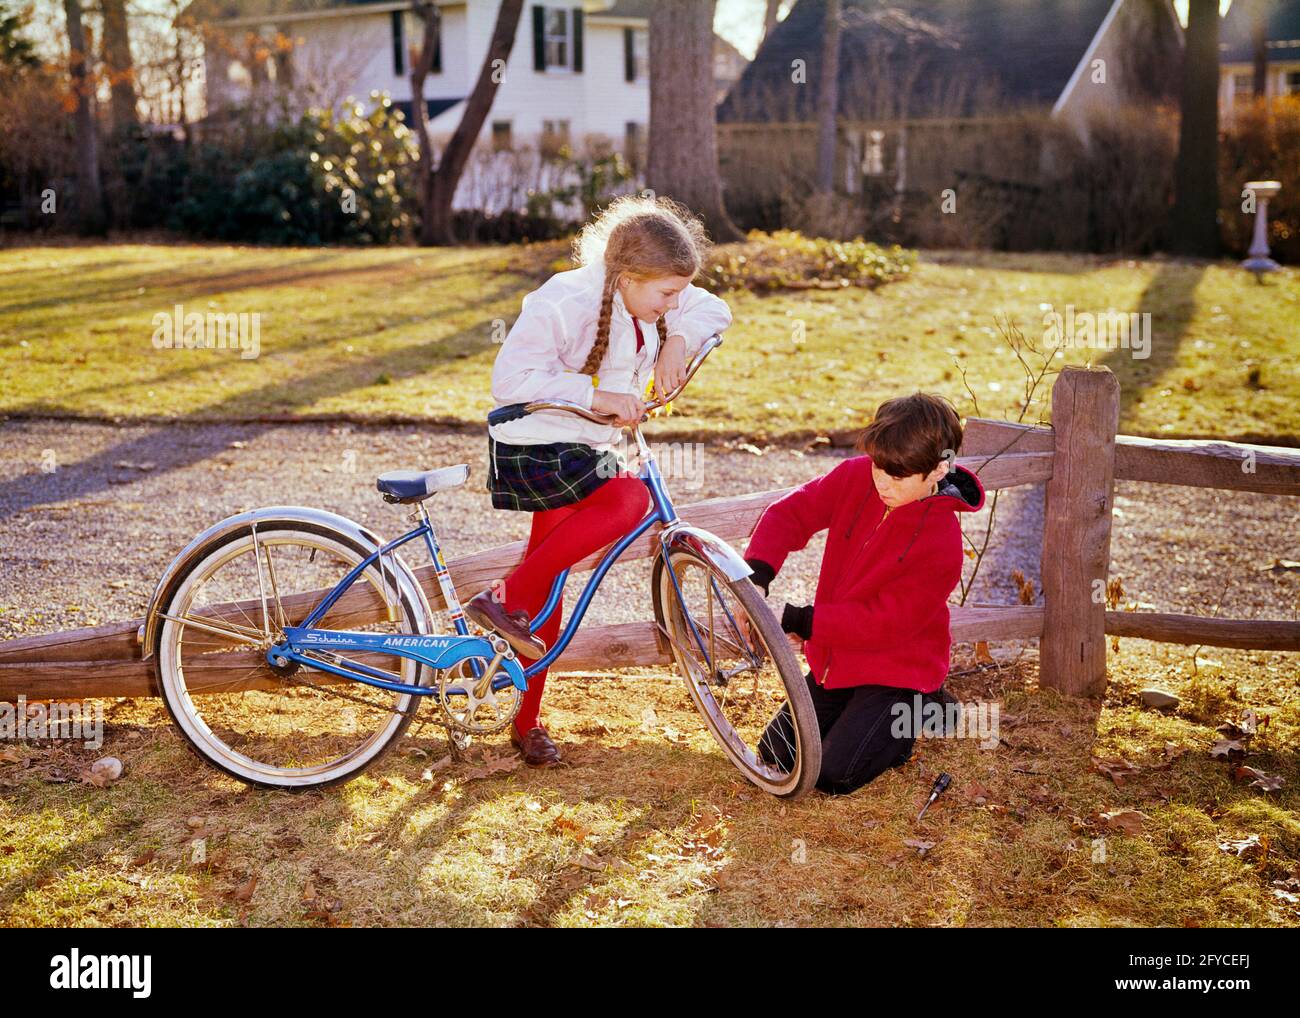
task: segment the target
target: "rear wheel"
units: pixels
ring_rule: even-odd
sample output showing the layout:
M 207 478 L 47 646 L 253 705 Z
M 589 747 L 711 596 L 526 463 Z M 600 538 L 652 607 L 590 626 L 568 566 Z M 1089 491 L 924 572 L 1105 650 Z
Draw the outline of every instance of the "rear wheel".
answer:
M 283 627 L 300 625 L 332 588 L 367 557 L 370 551 L 329 527 L 289 520 L 269 520 L 250 524 L 196 550 L 160 606 L 162 616 L 155 656 L 157 678 L 165 703 L 181 734 L 200 757 L 232 776 L 253 785 L 295 790 L 347 781 L 375 760 L 407 729 L 420 703 L 416 695 L 388 691 L 289 660 L 279 667 L 267 661 L 267 650 L 283 640 Z M 388 557 L 382 566 L 372 561 L 314 628 L 398 634 L 419 632 L 422 607 L 395 579 L 395 562 Z M 380 670 L 386 679 L 412 685 L 428 685 L 432 671 L 414 660 L 380 653 L 307 651 L 312 656 L 346 668 L 355 661 Z
M 657 620 L 692 699 L 723 752 L 756 785 L 777 797 L 798 798 L 815 785 L 820 771 L 821 743 L 814 708 L 800 667 L 782 629 L 757 588 L 747 579 L 733 581 L 706 559 L 680 546 L 668 552 L 667 568 L 662 557 L 656 562 L 653 581 Z

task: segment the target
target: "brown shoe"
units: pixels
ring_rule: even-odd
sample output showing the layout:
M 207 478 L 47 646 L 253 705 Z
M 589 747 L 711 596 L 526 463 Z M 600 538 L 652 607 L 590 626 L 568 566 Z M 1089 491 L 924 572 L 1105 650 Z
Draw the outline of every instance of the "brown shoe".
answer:
M 493 599 L 491 591 L 486 590 L 474 596 L 464 606 L 465 615 L 482 628 L 498 633 L 519 653 L 530 658 L 541 658 L 546 652 L 547 648 L 544 642 L 529 632 L 530 617 L 524 610 L 507 611 L 503 604 Z
M 510 730 L 511 743 L 520 749 L 525 763 L 532 767 L 551 767 L 562 761 L 558 748 L 550 738 L 545 728 L 539 726 L 531 729 L 521 738 L 512 724 Z

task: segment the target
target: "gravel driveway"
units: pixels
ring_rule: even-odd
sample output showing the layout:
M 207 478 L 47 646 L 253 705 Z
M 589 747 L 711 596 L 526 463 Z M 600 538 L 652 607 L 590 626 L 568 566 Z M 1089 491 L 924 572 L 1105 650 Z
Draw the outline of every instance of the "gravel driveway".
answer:
M 527 536 L 528 514 L 493 510 L 482 487 L 486 473 L 486 436 L 444 429 L 337 425 L 129 425 L 47 420 L 0 421 L 0 639 L 116 621 L 141 616 L 158 575 L 194 534 L 227 515 L 262 505 L 297 504 L 324 508 L 360 520 L 387 538 L 407 527 L 398 508 L 384 503 L 374 488 L 374 476 L 389 469 L 426 469 L 463 462 L 471 464 L 470 484 L 432 502 L 448 558 Z M 1276 559 L 1300 561 L 1300 504 L 1293 498 L 1132 483 L 1118 484 L 1111 567 L 1131 597 L 1154 609 L 1211 614 L 1218 603 L 1222 617 L 1294 618 L 1300 613 L 1300 572 L 1270 568 Z M 707 446 L 679 454 L 689 475 L 668 481 L 679 507 L 700 499 L 791 485 L 831 469 L 845 451 L 748 450 Z M 1037 584 L 1044 490 L 1038 486 L 1002 493 L 993 541 L 972 594 L 972 601 L 1016 603 L 1010 572 L 1018 568 Z M 622 621 L 649 617 L 648 564 L 641 560 L 612 570 L 592 605 L 593 620 Z M 792 558 L 773 588 L 773 596 L 802 602 L 812 598 L 821 547 L 820 537 Z M 967 534 L 980 539 L 988 511 L 964 518 Z M 416 549 L 407 560 L 422 566 L 425 555 Z

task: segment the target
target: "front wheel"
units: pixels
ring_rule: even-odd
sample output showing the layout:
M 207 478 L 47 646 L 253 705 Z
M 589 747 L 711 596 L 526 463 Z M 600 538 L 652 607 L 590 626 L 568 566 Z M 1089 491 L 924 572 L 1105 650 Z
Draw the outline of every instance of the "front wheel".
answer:
M 656 560 L 652 584 L 657 625 L 667 643 L 692 699 L 725 755 L 757 786 L 778 797 L 796 799 L 814 786 L 820 773 L 821 742 L 813 703 L 795 655 L 770 608 L 749 578 L 733 581 L 704 557 L 679 546 Z

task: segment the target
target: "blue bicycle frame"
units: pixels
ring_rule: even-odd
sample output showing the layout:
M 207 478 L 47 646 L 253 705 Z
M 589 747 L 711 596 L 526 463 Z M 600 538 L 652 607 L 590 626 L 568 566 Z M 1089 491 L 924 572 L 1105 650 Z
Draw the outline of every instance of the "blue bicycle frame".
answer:
M 270 648 L 266 656 L 273 667 L 295 662 L 389 691 L 424 696 L 437 692 L 436 688 L 393 681 L 390 674 L 352 660 L 344 663 L 308 656 L 308 651 L 351 651 L 377 652 L 414 660 L 435 669 L 449 669 L 470 658 L 474 676 L 482 677 L 481 659 L 491 660 L 499 656 L 490 638 L 471 635 L 426 507 L 420 502 L 421 525 L 377 549 L 351 570 L 299 626 L 284 628 L 285 641 Z M 457 635 L 395 634 L 316 629 L 316 625 L 349 587 L 377 559 L 383 572 L 383 556 L 421 536 L 425 539 Z M 493 690 L 501 690 L 512 684 L 522 691 L 527 689 L 527 679 L 548 667 L 568 646 L 605 574 L 627 547 L 658 523 L 668 526 L 677 521 L 677 515 L 654 457 L 647 454 L 637 476 L 648 487 L 654 506 L 645 518 L 607 550 L 587 582 L 561 635 L 543 656 L 524 670 L 512 656 L 499 660 L 504 673 L 493 680 Z M 559 604 L 569 571 L 565 570 L 556 577 L 543 608 L 531 622 L 531 630 L 543 625 Z

